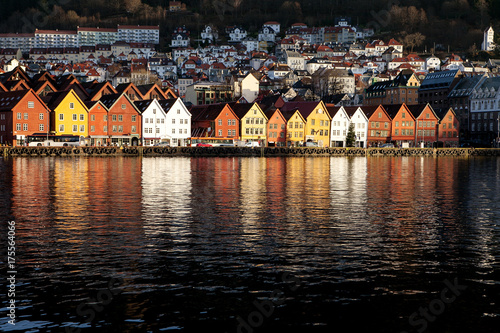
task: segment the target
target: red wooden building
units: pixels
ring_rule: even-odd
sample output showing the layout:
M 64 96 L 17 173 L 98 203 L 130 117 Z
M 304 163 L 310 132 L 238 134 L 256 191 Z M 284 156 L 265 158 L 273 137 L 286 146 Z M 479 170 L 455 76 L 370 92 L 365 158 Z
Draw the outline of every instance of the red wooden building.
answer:
M 286 146 L 286 127 L 287 121 L 279 109 L 270 108 L 269 110 L 265 111 L 266 115 L 268 119 L 267 127 L 268 125 L 267 136 L 267 140 L 268 146 L 279 146 L 283 147 Z
M 105 95 L 101 97 L 100 101 L 108 109 L 108 134 L 112 144 L 121 145 L 138 145 L 140 141 L 142 133 L 142 119 L 139 111 L 127 95 L 125 92 L 120 94 L 115 94 Z
M 460 126 L 459 120 L 452 108 L 446 109 L 448 110 L 443 110 L 440 115 L 440 121 L 438 127 L 438 141 L 443 143 L 444 147 L 458 147 L 459 142 L 459 138 Z
M 34 133 L 48 133 L 50 121 L 50 110 L 33 90 L 29 90 L 0 92 L 0 144 L 14 145 L 26 145 L 26 137 Z
M 217 103 L 219 104 L 200 105 L 191 107 L 190 112 L 192 116 L 192 137 L 208 137 L 231 138 L 238 139 L 240 135 L 239 130 L 239 119 L 231 108 L 227 103 Z
M 391 142 L 391 138 L 392 120 L 382 105 L 375 106 L 376 105 L 362 106 L 361 108 L 364 113 L 368 119 L 367 147 L 376 147 L 382 144 L 386 143 Z
M 102 102 L 98 101 L 90 101 L 85 103 L 89 111 L 89 130 L 90 144 L 94 146 L 98 146 L 107 145 L 111 143 L 109 139 L 108 123 L 109 119 L 108 115 L 108 111 L 106 107 Z
M 418 147 L 424 146 L 425 147 L 431 147 L 433 143 L 437 141 L 437 133 L 439 118 L 432 108 L 429 104 L 419 104 L 407 106 L 408 108 L 416 120 L 415 142 Z
M 392 120 L 391 129 L 391 141 L 395 143 L 397 146 L 401 146 L 408 145 L 409 147 L 413 147 L 415 143 L 415 119 L 405 103 L 402 104 L 388 105 L 383 106 L 389 116 Z

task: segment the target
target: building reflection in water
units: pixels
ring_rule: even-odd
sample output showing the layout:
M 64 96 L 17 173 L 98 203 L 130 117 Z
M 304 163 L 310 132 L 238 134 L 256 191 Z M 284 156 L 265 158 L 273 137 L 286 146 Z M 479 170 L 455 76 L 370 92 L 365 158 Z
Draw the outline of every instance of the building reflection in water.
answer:
M 191 160 L 188 158 L 143 158 L 142 163 L 142 218 L 144 222 L 144 229 L 147 236 L 151 237 L 162 235 L 175 242 L 182 242 L 184 238 L 189 236 L 190 232 L 190 221 L 191 217 L 190 198 L 192 189 L 191 178 Z

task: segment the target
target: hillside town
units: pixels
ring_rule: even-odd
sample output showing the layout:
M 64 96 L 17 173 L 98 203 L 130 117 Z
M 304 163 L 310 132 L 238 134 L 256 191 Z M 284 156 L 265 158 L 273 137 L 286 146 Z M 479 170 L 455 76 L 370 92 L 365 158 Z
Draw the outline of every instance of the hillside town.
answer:
M 177 27 L 170 37 L 169 52 L 158 52 L 159 26 L 78 27 L 74 30 L 36 30 L 32 33 L 0 33 L 0 145 L 26 145 L 29 136 L 36 134 L 81 136 L 86 145 L 154 145 L 165 143 L 174 146 L 186 146 L 199 137 L 228 138 L 241 142 L 256 142 L 262 146 L 302 146 L 309 142 L 322 147 L 372 147 L 387 144 L 414 147 L 438 145 L 454 147 L 464 144 L 491 146 L 499 144 L 500 118 L 500 76 L 497 76 L 500 60 L 492 58 L 483 63 L 470 61 L 452 52 L 439 57 L 432 53 L 413 53 L 413 45 L 405 45 L 394 38 L 374 39 L 374 29 L 360 29 L 352 25 L 349 18 L 338 18 L 333 26 L 311 27 L 299 22 L 283 28 L 278 22 L 268 21 L 257 31 L 247 31 L 243 26 L 228 26 L 223 32 L 208 24 L 199 36 L 194 36 L 183 26 Z M 489 53 L 495 49 L 493 28 L 487 27 L 481 49 Z M 348 139 L 350 132 L 354 133 L 354 143 Z

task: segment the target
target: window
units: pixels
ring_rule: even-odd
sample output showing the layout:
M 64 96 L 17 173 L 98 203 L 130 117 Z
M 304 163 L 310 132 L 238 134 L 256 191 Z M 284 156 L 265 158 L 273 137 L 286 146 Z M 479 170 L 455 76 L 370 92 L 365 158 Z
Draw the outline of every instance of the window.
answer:
M 314 127 L 315 123 L 315 119 L 312 119 L 311 121 L 311 125 L 313 125 Z
M 44 124 L 39 124 L 39 131 L 44 131 Z
M 72 127 L 72 131 L 75 132 L 79 131 L 78 130 L 78 125 L 73 125 Z
M 406 116 L 404 111 L 402 114 L 402 118 L 405 119 L 405 115 Z
M 77 114 L 72 114 L 72 119 L 73 121 L 77 121 Z
M 231 130 L 228 130 L 227 133 L 228 137 L 231 136 Z
M 180 114 L 180 109 L 177 109 L 177 114 Z
M 399 135 L 399 130 L 397 129 L 395 129 L 395 135 Z
M 59 128 L 59 132 L 64 132 L 65 130 L 64 125 L 60 125 Z
M 136 133 L 137 131 L 136 126 L 131 126 L 131 131 L 132 133 Z
M 184 123 L 183 119 L 180 119 L 180 124 L 183 124 Z M 222 120 L 220 119 L 219 125 L 222 125 Z
M 90 129 L 91 132 L 95 132 L 95 126 L 91 126 Z
M 378 114 L 378 118 L 382 118 L 382 114 L 380 111 Z
M 126 105 L 124 104 L 122 104 L 121 107 L 122 109 L 126 109 Z
M 33 107 L 34 109 L 34 102 L 32 101 L 28 101 L 28 108 L 32 109 Z
M 175 129 L 172 129 L 172 134 L 175 134 Z
M 132 118 L 132 122 L 136 122 L 136 115 L 132 115 L 131 120 Z M 163 117 L 162 120 L 163 122 Z
M 108 115 L 104 115 L 104 121 L 108 121 Z
M 222 126 L 222 119 L 219 119 L 218 121 L 218 125 L 221 126 Z M 247 120 L 248 122 L 248 119 Z
M 399 127 L 399 123 L 397 120 L 395 123 L 395 127 Z
M 28 131 L 28 124 L 23 124 L 23 131 Z
M 24 119 L 27 120 L 28 120 L 28 113 L 24 113 Z
M 156 128 L 156 133 L 159 134 L 160 132 L 160 128 Z
M 39 120 L 43 120 L 44 118 L 44 114 L 43 113 L 39 113 Z
M 20 119 L 18 120 L 22 119 L 22 115 L 19 111 L 17 114 L 17 119 Z
M 113 125 L 112 128 L 112 132 L 117 132 L 117 125 Z
M 124 126 L 120 125 L 118 127 L 118 132 L 121 132 L 119 133 L 123 132 L 123 127 Z
M 85 132 L 85 125 L 80 125 L 80 132 Z
M 108 127 L 107 126 L 103 126 L 103 131 L 106 132 L 108 131 Z
M 118 115 L 118 121 L 121 122 L 123 121 L 123 115 Z
M 69 109 L 74 109 L 74 103 L 69 103 Z
M 117 121 L 117 115 L 112 115 L 112 121 Z
M 292 129 L 293 127 L 293 122 L 290 122 L 289 124 L 289 128 Z
M 95 121 L 95 115 L 91 115 L 91 121 Z

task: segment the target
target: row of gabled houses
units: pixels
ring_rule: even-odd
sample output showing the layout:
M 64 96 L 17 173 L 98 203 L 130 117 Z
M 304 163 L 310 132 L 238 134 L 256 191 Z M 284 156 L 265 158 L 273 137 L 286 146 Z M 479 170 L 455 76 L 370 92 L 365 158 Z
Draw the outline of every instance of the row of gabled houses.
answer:
M 429 104 L 411 105 L 402 104 L 388 105 L 347 107 L 310 101 L 288 102 L 278 95 L 266 97 L 255 103 L 223 103 L 193 106 L 190 110 L 192 117 L 192 137 L 232 138 L 243 141 L 255 141 L 272 146 L 302 146 L 307 142 L 315 142 L 321 147 L 346 147 L 349 130 L 354 131 L 355 139 L 354 145 L 358 147 L 372 147 L 387 143 L 394 143 L 400 146 L 429 146 L 439 141 L 446 146 L 458 146 L 459 122 L 452 108 L 438 115 Z
M 28 145 L 28 136 L 40 133 L 53 136 L 64 136 L 68 135 L 80 137 L 85 144 L 94 146 L 111 145 L 153 145 L 162 141 L 175 145 L 186 146 L 191 135 L 191 116 L 181 99 L 177 98 L 159 100 L 155 98 L 146 100 L 132 101 L 126 93 L 114 93 L 102 95 L 96 100 L 82 100 L 78 93 L 73 89 L 49 94 L 40 98 L 33 89 L 16 91 L 0 92 L 0 143 L 6 145 Z
M 180 98 L 139 100 L 133 101 L 126 92 L 105 94 L 94 100 L 82 100 L 77 92 L 72 89 L 48 94 L 42 97 L 36 94 L 33 89 L 0 92 L 0 143 L 10 145 L 26 145 L 28 137 L 36 133 L 44 133 L 57 136 L 68 135 L 80 136 L 88 145 L 154 145 L 164 141 L 174 146 L 188 146 L 191 139 L 200 137 L 231 138 L 237 141 L 258 141 L 261 145 L 276 146 L 302 146 L 307 142 L 314 142 L 323 147 L 345 147 L 350 130 L 354 133 L 356 147 L 373 147 L 389 142 L 404 146 L 430 145 L 439 140 L 446 146 L 457 146 L 459 125 L 452 108 L 442 115 L 436 114 L 430 105 L 401 105 L 354 107 L 338 107 L 320 102 L 287 102 L 279 96 L 268 97 L 257 103 L 241 103 L 235 102 L 193 106 L 188 110 Z

